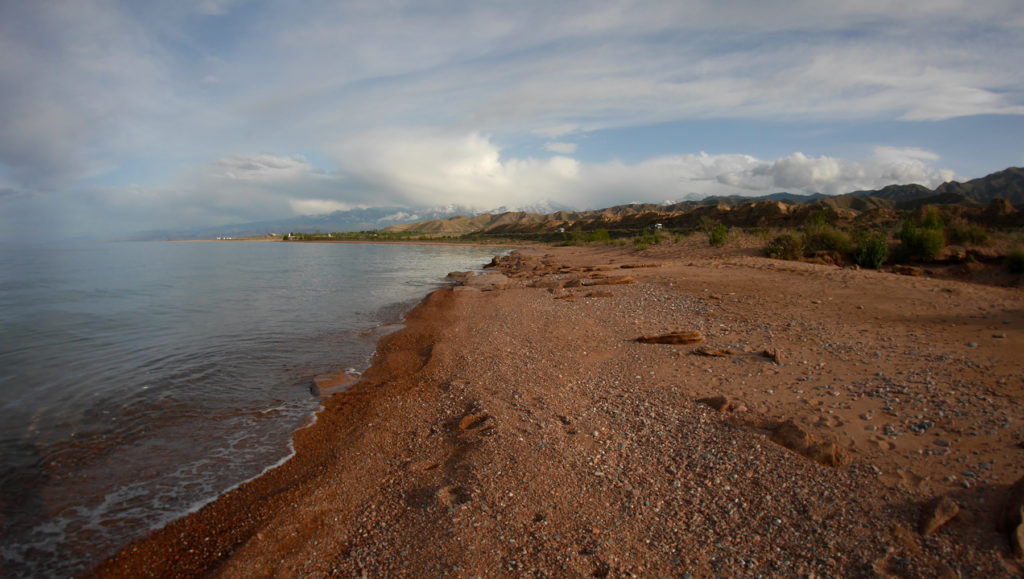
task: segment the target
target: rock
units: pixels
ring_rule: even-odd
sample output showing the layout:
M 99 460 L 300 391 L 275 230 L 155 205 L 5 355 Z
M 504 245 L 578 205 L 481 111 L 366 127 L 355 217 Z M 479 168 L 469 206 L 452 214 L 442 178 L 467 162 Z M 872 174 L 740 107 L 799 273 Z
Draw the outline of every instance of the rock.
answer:
M 667 334 L 654 336 L 643 336 L 636 339 L 637 342 L 648 344 L 693 344 L 702 342 L 704 338 L 700 331 L 694 330 L 692 331 L 685 331 L 675 332 Z
M 782 364 L 782 357 L 781 352 L 777 349 L 774 348 L 770 349 L 766 349 L 762 352 L 762 356 L 767 358 L 778 364 Z
M 850 456 L 844 451 L 834 442 L 822 442 L 810 446 L 805 454 L 809 458 L 819 463 L 830 467 L 837 468 L 848 465 L 851 461 Z
M 503 289 L 509 285 L 510 279 L 503 274 L 495 272 L 488 272 L 483 274 L 471 276 L 462 281 L 462 285 L 484 291 L 491 291 Z
M 634 278 L 627 276 L 623 277 L 611 277 L 600 279 L 590 279 L 581 281 L 583 286 L 618 285 L 631 284 L 637 282 Z
M 728 398 L 723 395 L 699 399 L 698 402 L 706 405 L 720 412 L 727 412 L 733 409 L 736 406 Z
M 706 347 L 699 347 L 690 352 L 691 354 L 709 357 L 726 357 L 731 356 L 735 353 L 728 349 L 718 349 Z
M 850 456 L 834 442 L 828 441 L 817 442 L 811 434 L 792 419 L 788 420 L 772 428 L 770 439 L 777 444 L 794 451 L 820 464 L 835 468 L 846 466 L 851 462 Z
M 1009 533 L 1012 547 L 1015 554 L 1018 558 L 1024 558 L 1024 477 L 1021 477 L 1011 486 L 999 520 L 999 530 Z
M 932 500 L 923 507 L 919 523 L 919 530 L 922 536 L 926 536 L 931 534 L 957 516 L 960 510 L 956 502 L 947 496 L 943 495 Z
M 779 425 L 772 431 L 771 440 L 782 446 L 803 454 L 811 444 L 811 438 L 810 434 L 791 419 L 789 419 Z

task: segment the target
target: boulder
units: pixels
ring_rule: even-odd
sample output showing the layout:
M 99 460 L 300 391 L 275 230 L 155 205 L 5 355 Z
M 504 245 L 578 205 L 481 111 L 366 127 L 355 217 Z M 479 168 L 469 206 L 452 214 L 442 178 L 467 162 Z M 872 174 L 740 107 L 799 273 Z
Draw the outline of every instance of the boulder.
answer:
M 491 291 L 503 289 L 508 286 L 511 280 L 503 274 L 495 272 L 488 272 L 478 275 L 471 276 L 462 281 L 462 285 L 483 291 Z
M 919 524 L 919 530 L 922 536 L 926 536 L 931 534 L 957 516 L 960 510 L 958 505 L 948 496 L 942 495 L 925 504 L 922 509 Z
M 1012 548 L 1016 557 L 1024 559 L 1024 477 L 1020 477 L 1011 487 L 1000 516 L 999 529 L 1004 532 L 1008 532 Z

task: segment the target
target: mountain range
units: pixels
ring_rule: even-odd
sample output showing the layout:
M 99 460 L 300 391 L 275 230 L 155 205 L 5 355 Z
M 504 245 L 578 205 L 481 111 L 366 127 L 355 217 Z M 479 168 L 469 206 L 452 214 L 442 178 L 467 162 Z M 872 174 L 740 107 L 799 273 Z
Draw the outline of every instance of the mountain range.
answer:
M 394 232 L 455 236 L 476 233 L 506 233 L 532 231 L 554 227 L 584 223 L 594 226 L 611 225 L 631 226 L 672 218 L 676 226 L 694 225 L 696 219 L 711 218 L 731 209 L 730 221 L 737 220 L 744 214 L 780 211 L 779 207 L 816 206 L 838 210 L 860 212 L 886 209 L 899 211 L 912 210 L 924 205 L 956 205 L 979 208 L 1001 198 L 1016 207 L 1024 207 L 1024 169 L 1013 167 L 966 182 L 946 182 L 932 190 L 919 184 L 891 185 L 878 190 L 858 191 L 836 196 L 781 192 L 757 197 L 737 196 L 714 196 L 675 203 L 635 203 L 594 210 L 574 211 L 552 202 L 517 208 L 502 207 L 486 211 L 455 205 L 427 208 L 389 207 L 361 208 L 320 215 L 294 217 L 276 220 L 180 230 L 151 231 L 137 235 L 132 239 L 198 239 L 218 237 L 250 237 L 293 232 L 344 232 L 382 230 Z
M 1010 168 L 966 183 L 948 182 L 932 189 L 917 184 L 888 186 L 879 190 L 861 191 L 835 196 L 780 193 L 756 197 L 732 196 L 713 196 L 700 200 L 666 204 L 637 203 L 587 211 L 560 211 L 542 215 L 522 212 L 493 213 L 454 217 L 390 226 L 386 231 L 397 233 L 451 236 L 474 234 L 518 234 L 547 232 L 579 226 L 585 229 L 636 229 L 662 223 L 665 227 L 692 229 L 710 221 L 718 221 L 728 225 L 744 227 L 787 226 L 801 223 L 815 212 L 824 211 L 837 219 L 879 221 L 895 221 L 897 212 L 915 210 L 925 205 L 955 206 L 980 214 L 996 201 L 994 217 L 1000 217 L 994 224 L 1013 225 L 1020 219 L 1007 220 L 1005 216 L 1014 206 L 1024 206 L 1024 168 Z

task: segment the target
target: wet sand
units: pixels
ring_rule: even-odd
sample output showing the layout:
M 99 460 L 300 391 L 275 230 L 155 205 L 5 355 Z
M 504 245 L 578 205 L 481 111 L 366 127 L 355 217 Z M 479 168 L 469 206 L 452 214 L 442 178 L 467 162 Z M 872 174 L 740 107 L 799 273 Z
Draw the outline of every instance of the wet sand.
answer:
M 383 338 L 373 365 L 355 386 L 328 399 L 315 424 L 295 435 L 297 455 L 289 462 L 129 547 L 96 569 L 97 576 L 536 576 L 792 576 L 796 575 L 883 576 L 1022 575 L 1022 568 L 995 524 L 1010 484 L 1024 475 L 1024 296 L 1020 289 L 769 260 L 738 242 L 717 250 L 691 239 L 638 252 L 629 247 L 531 248 L 522 250 L 486 275 L 467 278 L 457 287 L 436 291 L 408 315 L 405 329 Z M 926 536 L 920 530 L 922 507 L 937 496 L 948 496 L 959 505 L 959 515 Z M 698 331 L 700 340 L 674 344 L 640 343 L 637 338 Z

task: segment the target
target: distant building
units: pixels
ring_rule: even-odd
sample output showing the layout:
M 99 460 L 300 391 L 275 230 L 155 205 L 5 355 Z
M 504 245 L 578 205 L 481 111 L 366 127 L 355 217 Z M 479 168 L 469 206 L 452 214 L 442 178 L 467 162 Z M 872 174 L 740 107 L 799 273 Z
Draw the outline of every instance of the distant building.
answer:
M 662 230 L 663 228 L 663 224 L 659 223 L 655 223 L 657 224 L 654 224 L 654 229 L 657 230 Z
M 558 229 L 557 227 L 557 232 L 560 233 L 565 233 L 565 228 L 563 227 L 559 227 Z

